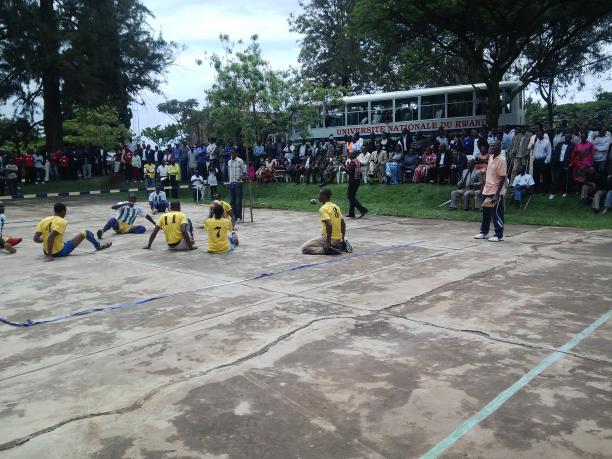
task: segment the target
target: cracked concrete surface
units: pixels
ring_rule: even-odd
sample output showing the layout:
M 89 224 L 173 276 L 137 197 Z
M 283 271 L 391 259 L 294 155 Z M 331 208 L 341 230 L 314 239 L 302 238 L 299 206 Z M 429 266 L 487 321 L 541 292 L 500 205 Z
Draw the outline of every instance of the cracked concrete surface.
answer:
M 505 243 L 476 242 L 471 238 L 477 229 L 473 224 L 376 216 L 348 223 L 348 236 L 357 254 L 422 239 L 421 244 L 206 290 L 194 290 L 318 260 L 298 253 L 299 244 L 318 231 L 317 214 L 256 210 L 257 223 L 238 226 L 242 244 L 234 254 L 213 256 L 201 251 L 170 254 L 159 240 L 149 252 L 140 249 L 148 236 L 107 234 L 113 249 L 96 254 L 84 244 L 69 258 L 43 264 L 39 247 L 29 241 L 37 218 L 47 216 L 50 203 L 30 202 L 7 206 L 10 234 L 26 238 L 16 256 L 2 255 L 1 316 L 17 321 L 54 317 L 72 311 L 168 293 L 176 295 L 123 310 L 90 315 L 26 329 L 0 327 L 0 457 L 97 458 L 219 457 L 300 458 L 415 457 L 422 455 L 546 357 L 612 307 L 612 232 L 509 225 Z M 612 453 L 612 323 L 606 323 L 453 445 L 443 457 L 611 457 Z M 104 201 L 78 198 L 69 202 L 69 235 L 85 227 L 97 230 L 112 213 Z M 204 219 L 205 207 L 185 206 L 195 224 Z M 206 243 L 201 229 L 195 233 L 201 249 Z

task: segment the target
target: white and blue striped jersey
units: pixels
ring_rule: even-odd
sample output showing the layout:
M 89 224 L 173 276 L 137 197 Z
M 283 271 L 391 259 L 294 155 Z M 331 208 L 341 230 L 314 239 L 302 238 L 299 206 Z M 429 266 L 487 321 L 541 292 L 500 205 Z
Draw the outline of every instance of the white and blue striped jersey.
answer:
M 4 227 L 6 221 L 5 214 L 1 213 L 3 214 L 0 214 L 0 239 L 3 235 L 3 231 Z
M 120 208 L 115 220 L 131 225 L 132 225 L 137 217 L 144 217 L 147 215 L 143 208 L 135 205 L 131 208 L 129 205 L 125 205 Z

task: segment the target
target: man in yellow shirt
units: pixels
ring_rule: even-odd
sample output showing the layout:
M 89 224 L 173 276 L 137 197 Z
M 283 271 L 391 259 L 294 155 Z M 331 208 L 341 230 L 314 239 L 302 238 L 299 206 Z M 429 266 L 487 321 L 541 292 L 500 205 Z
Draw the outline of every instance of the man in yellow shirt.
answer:
M 180 202 L 174 200 L 170 205 L 170 211 L 162 215 L 158 221 L 149 239 L 148 245 L 143 249 L 150 249 L 152 244 L 160 230 L 163 230 L 167 244 L 170 250 L 193 250 L 198 248 L 194 244 L 192 223 L 181 210 Z
M 221 200 L 219 194 L 215 194 L 213 197 L 213 200 L 210 205 L 209 218 L 213 218 L 214 214 L 214 209 L 217 204 L 221 205 L 223 209 L 223 218 L 230 219 L 232 223 L 232 228 L 236 227 L 235 226 L 235 217 L 231 205 L 225 201 Z
M 155 187 L 156 167 L 151 161 L 147 161 L 143 169 L 144 169 L 145 185 L 146 188 L 150 188 Z
M 233 233 L 232 238 L 228 237 L 228 233 L 232 230 L 232 223 L 229 219 L 224 217 L 225 210 L 220 203 L 213 203 L 214 206 L 212 210 L 213 216 L 205 220 L 204 227 L 208 234 L 208 253 L 224 253 L 233 251 L 238 242 Z
M 51 261 L 56 257 L 64 257 L 69 255 L 82 241 L 86 239 L 98 250 L 102 250 L 110 247 L 112 243 L 107 241 L 101 243 L 96 239 L 90 230 L 84 230 L 72 239 L 66 242 L 62 241 L 68 223 L 64 218 L 67 211 L 65 204 L 57 202 L 54 206 L 54 215 L 44 219 L 37 225 L 37 229 L 34 238 L 34 242 L 38 243 L 42 243 L 46 261 Z
M 321 188 L 319 196 L 319 201 L 323 204 L 319 210 L 321 223 L 322 223 L 321 237 L 309 240 L 301 248 L 302 254 L 319 255 L 338 255 L 343 251 L 348 252 L 352 252 L 352 247 L 345 240 L 346 225 L 340 208 L 335 204 L 331 202 L 331 190 L 327 188 Z
M 171 164 L 168 168 L 168 173 L 171 189 L 171 197 L 177 199 L 178 197 L 178 189 L 179 183 L 181 179 L 180 167 L 173 159 Z

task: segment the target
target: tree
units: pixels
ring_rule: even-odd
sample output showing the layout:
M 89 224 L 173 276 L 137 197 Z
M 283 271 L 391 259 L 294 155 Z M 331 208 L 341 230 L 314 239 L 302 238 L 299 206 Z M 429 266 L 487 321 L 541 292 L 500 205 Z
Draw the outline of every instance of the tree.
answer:
M 406 47 L 419 40 L 432 45 L 435 49 L 434 57 L 445 56 L 453 62 L 465 62 L 464 69 L 470 83 L 486 83 L 487 108 L 486 112 L 488 126 L 496 127 L 503 102 L 500 97 L 499 82 L 508 77 L 514 77 L 523 83 L 513 91 L 510 98 L 547 73 L 557 56 L 566 52 L 577 40 L 585 46 L 610 41 L 612 32 L 612 17 L 607 3 L 591 0 L 580 2 L 557 2 L 550 0 L 535 2 L 528 0 L 496 0 L 488 2 L 476 2 L 468 0 L 357 0 L 352 15 L 354 26 L 361 36 L 379 43 L 386 43 L 391 38 Z M 431 64 L 431 60 L 424 54 L 423 64 Z M 564 73 L 568 67 L 558 67 L 557 72 Z
M 596 128 L 601 124 L 608 126 L 612 126 L 612 92 L 602 92 L 597 95 L 594 101 L 578 103 L 559 104 L 554 106 L 552 115 L 554 120 L 560 123 L 566 122 L 569 126 L 580 126 L 585 123 L 592 128 Z M 537 122 L 541 122 L 550 117 L 548 108 L 536 103 L 531 103 L 528 98 L 529 105 L 526 104 L 527 112 L 527 118 L 530 123 Z
M 180 136 L 185 137 L 189 132 L 192 121 L 195 116 L 197 116 L 197 109 L 199 105 L 198 101 L 192 98 L 184 101 L 180 101 L 176 99 L 172 99 L 157 105 L 157 110 L 171 117 L 175 121 L 178 131 L 180 131 Z
M 56 148 L 62 143 L 62 119 L 71 117 L 76 106 L 93 109 L 101 105 L 114 106 L 125 126 L 129 126 L 130 118 L 129 103 L 144 89 L 158 92 L 166 67 L 172 63 L 177 46 L 154 34 L 147 24 L 152 13 L 138 0 L 7 0 L 0 3 L 0 100 L 17 99 L 18 106 L 27 110 L 38 105 L 40 97 L 43 103 L 43 122 L 48 148 Z
M 142 130 L 142 136 L 143 136 L 152 140 L 159 146 L 164 146 L 171 143 L 179 138 L 179 128 L 177 124 L 170 124 L 163 127 L 159 125 L 152 127 L 148 127 Z
M 69 144 L 84 147 L 93 145 L 109 149 L 116 148 L 118 144 L 124 143 L 130 136 L 130 132 L 125 126 L 119 116 L 115 108 L 110 106 L 103 106 L 93 109 L 75 108 L 74 113 L 75 118 L 63 121 L 63 128 L 66 133 L 65 142 Z

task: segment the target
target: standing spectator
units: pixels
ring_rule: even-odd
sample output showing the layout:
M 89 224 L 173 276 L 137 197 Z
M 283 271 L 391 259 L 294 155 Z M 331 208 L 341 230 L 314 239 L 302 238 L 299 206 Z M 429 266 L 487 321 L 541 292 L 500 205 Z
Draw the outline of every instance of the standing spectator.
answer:
M 574 145 L 572 142 L 572 133 L 566 133 L 564 142 L 557 144 L 552 153 L 550 164 L 552 176 L 552 181 L 550 191 L 549 199 L 553 199 L 557 193 L 561 190 L 564 182 L 565 182 L 566 186 L 562 196 L 565 197 L 567 193 L 567 186 L 569 179 L 569 172 L 568 168 L 570 159 L 574 149 Z
M 210 161 L 208 168 L 208 178 L 207 183 L 210 189 L 211 197 L 217 194 L 217 188 L 218 184 L 217 177 L 219 172 L 216 161 Z
M 479 234 L 475 236 L 475 239 L 486 239 L 490 228 L 492 218 L 495 230 L 495 235 L 487 239 L 491 242 L 498 242 L 503 240 L 504 224 L 504 198 L 506 183 L 507 166 L 505 157 L 500 155 L 501 151 L 498 145 L 495 145 L 490 156 L 486 173 L 485 182 L 482 192 L 483 201 L 483 215 Z
M 171 197 L 177 200 L 178 196 L 178 189 L 179 183 L 181 179 L 181 170 L 179 165 L 173 160 L 167 170 L 171 189 Z
M 501 149 L 503 153 L 507 155 L 513 136 L 510 132 L 510 128 L 509 126 L 505 126 L 502 131 L 501 140 Z
M 45 153 L 44 165 L 43 163 L 44 177 L 44 181 L 45 183 L 49 182 L 50 178 L 50 163 L 48 158 L 46 154 Z
M 91 179 L 92 175 L 92 170 L 94 159 L 93 155 L 90 148 L 89 148 L 83 153 L 82 171 L 82 175 L 85 180 Z
M 258 170 L 260 166 L 261 160 L 264 154 L 265 150 L 261 140 L 259 140 L 256 145 L 255 145 L 253 150 L 254 160 L 255 169 Z
M 357 193 L 361 180 L 361 166 L 359 162 L 356 158 L 356 152 L 354 150 L 349 153 L 349 158 L 346 163 L 345 168 L 349 180 L 347 192 L 347 197 L 349 201 L 349 210 L 348 217 L 355 218 L 355 207 L 359 210 L 361 214 L 358 218 L 363 218 L 368 213 L 368 209 L 359 202 L 357 198 Z M 358 134 L 354 138 L 359 139 Z
M 520 126 L 519 131 L 512 139 L 508 155 L 507 155 L 511 162 L 510 168 L 511 170 L 511 181 L 513 182 L 514 178 L 520 171 L 522 166 L 528 166 L 528 155 L 529 151 L 528 148 L 530 139 L 532 134 L 528 131 L 526 126 Z
M 59 180 L 60 177 L 59 172 L 59 160 L 61 156 L 60 152 L 56 150 L 56 151 L 50 153 L 49 157 L 50 167 L 50 178 L 53 180 Z
M 593 161 L 593 165 L 598 174 L 605 175 L 607 172 L 608 159 L 610 148 L 612 141 L 612 135 L 602 126 L 600 126 L 597 132 L 593 134 L 592 142 L 594 147 Z
M 198 150 L 196 147 L 192 147 L 189 151 L 187 155 L 188 155 L 188 162 L 189 174 L 193 175 L 197 172 L 198 168 Z
M 148 159 L 143 169 L 145 181 L 145 187 L 147 188 L 151 188 L 155 186 L 156 168 L 154 164 L 150 161 Z
M 553 152 L 556 149 L 557 145 L 563 143 L 565 139 L 565 135 L 562 129 L 558 124 L 555 128 L 555 134 L 552 141 L 552 148 Z
M 8 190 L 8 194 L 15 197 L 18 193 L 18 177 L 19 171 L 14 159 L 9 157 L 8 163 L 5 167 L 5 171 L 6 179 Z
M 35 173 L 35 165 L 34 156 L 31 152 L 24 153 L 23 164 L 25 171 L 24 177 L 25 177 L 27 183 L 31 184 L 34 183 L 36 178 Z
M 37 152 L 34 156 L 33 154 L 34 161 L 35 181 L 36 184 L 41 183 L 43 182 L 44 176 L 44 160 L 43 156 L 41 152 Z
M 478 131 L 476 129 L 472 129 L 469 136 L 464 137 L 464 143 L 463 148 L 467 156 L 471 156 L 470 155 L 476 158 L 480 155 L 479 142 L 480 139 L 478 135 Z
M 164 162 L 164 151 L 159 149 L 159 146 L 156 145 L 155 148 L 154 156 L 155 158 L 154 162 L 157 164 L 163 164 Z
M 135 181 L 140 181 L 142 169 L 142 160 L 140 155 L 135 153 L 132 157 L 131 172 L 132 180 Z
M 197 155 L 197 165 L 198 173 L 203 176 L 207 175 L 206 165 L 207 159 L 207 147 L 203 145 L 199 148 Z
M 594 148 L 593 143 L 587 140 L 588 136 L 587 131 L 582 131 L 580 134 L 580 142 L 576 143 L 570 159 L 570 165 L 572 169 L 572 177 L 574 181 L 581 186 L 585 184 L 589 174 L 589 170 L 593 165 Z
M 231 147 L 230 152 L 230 159 L 227 166 L 230 190 L 230 203 L 237 221 L 242 221 L 242 194 L 243 196 L 242 183 L 247 171 L 246 166 L 242 159 L 237 157 L 235 149 Z
M 162 164 L 157 167 L 157 172 L 159 183 L 162 187 L 163 187 L 167 186 L 168 182 L 168 173 L 169 163 L 167 162 L 163 162 Z
M 74 149 L 72 149 L 69 156 L 70 162 L 69 160 L 68 171 L 70 179 L 74 180 L 78 179 L 78 173 L 82 161 L 81 154 Z
M 551 142 L 546 138 L 544 138 L 544 132 L 540 129 L 536 135 L 536 139 L 533 148 L 533 176 L 535 183 L 535 192 L 540 192 L 550 189 L 550 169 L 549 164 L 551 156 Z
M 124 152 L 123 159 L 124 166 L 125 168 L 124 173 L 125 171 L 125 180 L 129 182 L 133 180 L 132 174 L 133 164 L 132 166 L 133 159 L 133 155 L 132 151 L 126 148 Z
M 187 143 L 185 140 L 182 145 L 178 149 L 178 161 L 180 168 L 180 175 L 184 181 L 188 180 L 191 174 L 189 168 L 190 149 L 187 145 Z
M 59 170 L 59 176 L 62 180 L 66 180 L 70 178 L 70 163 L 71 163 L 70 159 L 67 154 L 61 152 L 58 160 Z

